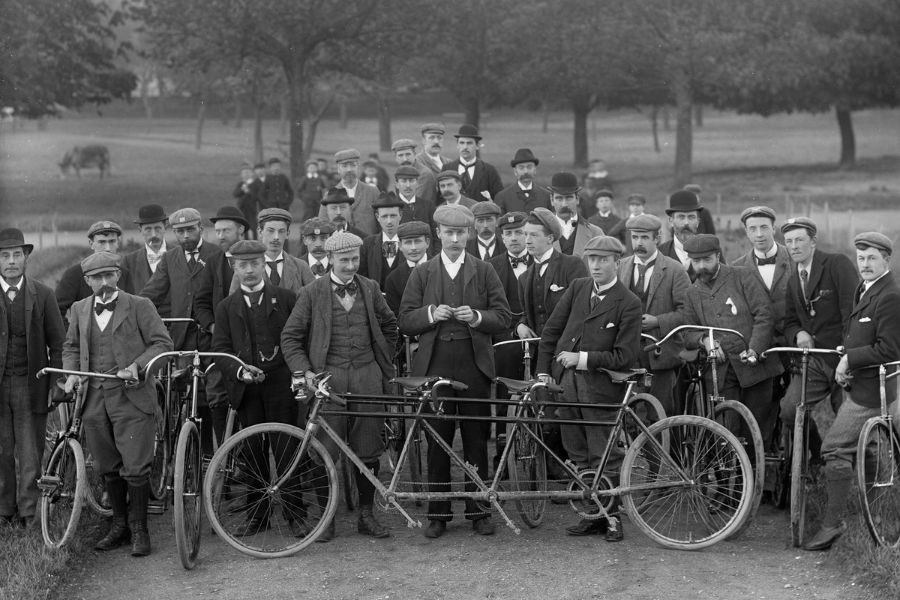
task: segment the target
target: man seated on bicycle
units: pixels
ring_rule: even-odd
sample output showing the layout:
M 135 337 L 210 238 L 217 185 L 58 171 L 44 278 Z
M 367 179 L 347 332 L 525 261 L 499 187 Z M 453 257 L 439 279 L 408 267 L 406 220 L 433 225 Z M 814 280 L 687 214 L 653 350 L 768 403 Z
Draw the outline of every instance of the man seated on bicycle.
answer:
M 900 288 L 889 269 L 893 243 L 888 237 L 878 232 L 866 232 L 855 236 L 857 267 L 863 280 L 856 292 L 856 301 L 845 326 L 843 340 L 846 353 L 840 360 L 835 370 L 835 380 L 848 390 L 822 445 L 822 454 L 825 461 L 824 471 L 828 498 L 821 528 L 803 547 L 808 550 L 826 550 L 846 531 L 846 524 L 840 517 L 851 489 L 853 464 L 862 427 L 869 418 L 880 414 L 880 382 L 877 368 L 861 369 L 867 367 L 900 359 Z M 899 418 L 896 385 L 886 385 L 888 409 Z
M 823 348 L 834 349 L 842 344 L 842 330 L 852 311 L 859 276 L 851 261 L 842 253 L 829 253 L 816 249 L 817 225 L 807 217 L 789 219 L 781 228 L 793 265 L 789 278 L 784 332 L 787 343 L 802 348 Z M 815 403 L 830 397 L 833 410 L 837 414 L 843 394 L 833 375 L 839 359 L 835 356 L 811 355 L 809 359 L 806 393 L 806 403 Z M 781 417 L 783 424 L 788 430 L 792 428 L 800 398 L 802 383 L 798 375 L 793 377 L 781 403 Z M 821 438 L 814 420 L 810 417 L 809 444 L 812 464 L 821 465 Z
M 85 397 L 83 417 L 87 445 L 94 458 L 94 469 L 104 478 L 113 514 L 111 525 L 107 533 L 94 547 L 98 550 L 111 550 L 132 541 L 131 556 L 146 556 L 152 551 L 147 525 L 147 509 L 150 493 L 149 479 L 154 452 L 156 429 L 155 413 L 157 400 L 155 387 L 146 381 L 136 383 L 146 364 L 155 356 L 173 349 L 173 342 L 151 301 L 117 289 L 120 272 L 118 255 L 103 251 L 85 258 L 81 264 L 85 279 L 94 295 L 76 302 L 70 310 L 70 323 L 62 355 L 63 369 L 115 374 L 129 384 L 111 379 L 90 379 Z M 70 374 L 65 383 L 65 393 L 71 393 L 81 377 Z

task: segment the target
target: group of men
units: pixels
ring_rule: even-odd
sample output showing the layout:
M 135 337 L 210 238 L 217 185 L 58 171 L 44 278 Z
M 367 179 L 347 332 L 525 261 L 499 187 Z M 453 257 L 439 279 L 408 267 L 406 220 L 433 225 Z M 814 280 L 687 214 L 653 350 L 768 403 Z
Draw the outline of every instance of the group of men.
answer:
M 360 153 L 352 148 L 335 153 L 339 184 L 318 191 L 320 212 L 299 224 L 300 245 L 290 253 L 285 248 L 295 224 L 288 206 L 266 206 L 252 220 L 241 207 L 224 206 L 211 218 L 217 243 L 206 242 L 201 212 L 184 207 L 168 215 L 160 205 L 141 206 L 135 222 L 145 243 L 137 252 L 118 256 L 123 230 L 111 221 L 99 221 L 87 231 L 93 253 L 63 275 L 55 293 L 24 275 L 31 248 L 17 229 L 0 231 L 2 283 L 0 363 L 0 518 L 33 520 L 47 406 L 47 383 L 33 377 L 44 365 L 117 374 L 121 380 L 88 381 L 85 416 L 88 445 L 105 480 L 114 514 L 109 532 L 96 546 L 106 551 L 131 541 L 134 556 L 150 553 L 146 516 L 154 418 L 145 365 L 165 350 L 209 349 L 238 356 L 249 368 L 219 359 L 205 382 L 203 403 L 216 434 L 222 435 L 228 405 L 236 407 L 242 427 L 264 422 L 299 423 L 304 418 L 290 390 L 292 373 L 311 378 L 328 370 L 335 393 L 381 395 L 393 375 L 403 335 L 417 344 L 408 372 L 452 378 L 467 385 L 443 409 L 460 420 L 435 420 L 435 429 L 451 446 L 458 425 L 465 461 L 488 477 L 490 422 L 465 418 L 491 416 L 491 404 L 464 400 L 489 397 L 495 376 L 524 377 L 521 345 L 496 342 L 538 337 L 534 375 L 561 383 L 567 403 L 555 412 L 567 425 L 546 431 L 550 445 L 579 469 L 597 468 L 608 439 L 606 428 L 568 424 L 577 420 L 604 420 L 609 414 L 590 405 L 620 401 L 621 391 L 601 369 L 620 370 L 642 367 L 654 373 L 651 391 L 669 413 L 679 411 L 680 340 L 656 354 L 641 351 L 641 333 L 660 338 L 682 323 L 715 326 L 741 331 L 744 340 L 723 338 L 713 343 L 722 393 L 747 405 L 760 425 L 768 445 L 777 415 L 790 422 L 800 383 L 792 376 L 782 398 L 783 362 L 760 355 L 770 346 L 847 347 L 842 359 L 813 358 L 808 395 L 833 398 L 836 422 L 813 447 L 814 459 L 824 461 L 829 499 L 822 529 L 808 547 L 826 549 L 845 529 L 840 517 L 849 486 L 856 436 L 865 418 L 877 412 L 877 371 L 859 368 L 900 358 L 900 290 L 889 270 L 892 240 L 874 231 L 855 238 L 858 269 L 844 256 L 816 249 L 817 226 L 810 218 L 791 218 L 779 225 L 786 245 L 776 243 L 777 215 L 765 205 L 746 208 L 740 217 L 753 249 L 728 266 L 695 187 L 670 194 L 665 221 L 644 211 L 644 197 L 631 195 L 627 219 L 610 219 L 610 192 L 596 194 L 596 224 L 584 219 L 579 178 L 568 172 L 554 173 L 546 190 L 534 182 L 539 159 L 527 148 L 516 150 L 510 164 L 517 181 L 503 188 L 497 169 L 477 157 L 481 139 L 476 128 L 464 124 L 456 134 L 458 159 L 442 156 L 444 126 L 431 122 L 422 127 L 422 153 L 409 138 L 395 141 L 394 190 L 382 191 L 360 178 Z M 378 418 L 329 418 L 370 470 L 377 474 L 383 443 Z M 355 471 L 359 494 L 358 533 L 381 539 L 391 533 L 373 514 L 374 490 L 364 473 Z M 573 535 L 600 534 L 613 543 L 624 537 L 616 505 L 605 519 L 583 520 L 566 530 Z M 450 457 L 434 443 L 427 448 L 428 482 L 433 491 L 450 491 Z M 427 538 L 442 537 L 452 516 L 451 501 L 432 501 L 428 507 Z M 464 511 L 477 535 L 496 531 L 488 511 L 469 501 Z M 239 535 L 253 535 L 269 527 L 269 512 L 250 511 Z M 304 520 L 287 518 L 296 537 L 310 533 Z M 197 326 L 176 323 L 165 329 L 161 317 L 192 318 Z M 622 451 L 615 445 L 609 471 L 615 481 Z M 63 385 L 68 393 L 83 381 L 73 375 Z M 170 227 L 176 242 L 171 248 L 164 237 Z M 332 521 L 323 540 L 336 535 Z M 849 393 L 837 388 L 852 379 Z

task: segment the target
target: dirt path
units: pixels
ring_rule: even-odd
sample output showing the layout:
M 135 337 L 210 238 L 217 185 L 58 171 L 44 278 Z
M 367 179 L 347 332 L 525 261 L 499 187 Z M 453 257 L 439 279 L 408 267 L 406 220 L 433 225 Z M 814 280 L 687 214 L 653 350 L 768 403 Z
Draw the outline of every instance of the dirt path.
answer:
M 841 576 L 827 554 L 809 553 L 787 547 L 785 513 L 763 506 L 754 526 L 739 540 L 724 542 L 702 552 L 669 551 L 656 546 L 626 521 L 624 543 L 610 545 L 598 537 L 572 538 L 561 531 L 575 520 L 568 506 L 551 506 L 543 526 L 517 535 L 503 526 L 494 537 L 474 536 L 467 522 L 455 519 L 444 538 L 427 541 L 418 530 L 406 530 L 399 521 L 389 517 L 395 535 L 387 540 L 373 541 L 355 534 L 354 513 L 339 512 L 338 537 L 329 544 L 316 544 L 294 557 L 277 560 L 257 560 L 240 554 L 216 538 L 205 525 L 199 565 L 193 572 L 183 571 L 176 556 L 169 514 L 153 521 L 154 554 L 146 559 L 131 559 L 124 550 L 89 557 L 81 571 L 57 597 L 84 600 L 211 598 L 219 600 L 250 598 L 379 599 L 539 599 L 626 598 L 636 600 L 669 599 L 799 599 L 852 600 L 878 597 L 878 593 L 863 588 Z

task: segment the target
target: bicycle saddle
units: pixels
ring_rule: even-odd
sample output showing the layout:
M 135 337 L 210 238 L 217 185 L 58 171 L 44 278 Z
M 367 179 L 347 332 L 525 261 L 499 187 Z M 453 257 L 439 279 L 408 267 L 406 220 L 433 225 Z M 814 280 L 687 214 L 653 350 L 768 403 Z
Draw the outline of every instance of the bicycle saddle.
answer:
M 410 377 L 397 377 L 390 380 L 390 383 L 397 383 L 407 390 L 412 391 L 418 391 L 426 387 L 433 382 L 438 380 L 439 378 L 435 376 L 422 376 L 414 377 L 408 376 Z
M 687 349 L 680 351 L 678 357 L 684 362 L 688 363 L 692 363 L 697 361 L 699 356 L 700 350 L 699 348 L 695 348 L 689 350 Z
M 642 377 L 647 373 L 646 369 L 640 368 L 627 371 L 615 371 L 603 368 L 598 369 L 609 376 L 613 383 L 621 383 L 632 380 L 635 381 Z
M 510 393 L 515 394 L 526 392 L 537 382 L 530 380 L 520 380 L 502 377 L 496 377 L 495 381 L 500 384 L 504 385 Z M 556 384 L 551 382 L 546 385 L 546 388 L 550 391 L 560 393 L 564 390 Z

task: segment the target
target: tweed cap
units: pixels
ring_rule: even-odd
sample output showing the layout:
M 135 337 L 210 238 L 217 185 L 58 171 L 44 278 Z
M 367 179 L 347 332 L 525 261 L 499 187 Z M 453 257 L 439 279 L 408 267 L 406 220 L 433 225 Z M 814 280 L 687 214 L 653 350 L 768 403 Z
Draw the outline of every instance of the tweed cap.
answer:
M 29 253 L 33 251 L 33 244 L 26 244 L 24 240 L 24 235 L 22 231 L 16 228 L 8 228 L 0 231 L 0 249 L 5 249 L 21 247 L 23 248 L 24 252 Z
M 614 198 L 613 193 L 611 190 L 607 189 L 602 189 L 596 194 L 595 198 L 603 197 Z
M 259 169 L 264 169 L 266 166 L 264 162 L 258 162 L 254 164 L 253 167 L 254 170 Z
M 491 216 L 499 217 L 502 213 L 502 209 L 498 205 L 491 201 L 479 201 L 471 209 L 473 214 L 476 218 L 480 217 Z
M 397 234 L 400 239 L 412 238 L 425 236 L 431 238 L 431 232 L 428 225 L 421 221 L 409 221 L 400 224 L 397 231 Z
M 766 206 L 752 206 L 743 210 L 740 216 L 740 220 L 745 225 L 748 218 L 755 217 L 762 217 L 770 219 L 774 223 L 776 220 L 776 215 L 774 210 Z
M 882 233 L 881 232 L 866 232 L 858 234 L 854 239 L 854 246 L 861 249 L 868 248 L 873 248 L 887 252 L 888 254 L 892 254 L 893 246 L 891 239 Z
M 257 220 L 260 226 L 266 222 L 274 220 L 283 221 L 290 225 L 293 221 L 291 213 L 285 209 L 277 208 L 267 208 L 262 210 L 258 213 Z
M 471 227 L 474 223 L 475 217 L 470 209 L 460 204 L 443 204 L 436 209 L 433 215 L 433 220 L 436 224 L 454 227 Z
M 436 176 L 436 181 L 439 182 L 445 179 L 452 178 L 456 180 L 460 183 L 462 182 L 461 176 L 457 171 L 453 170 L 445 170 L 440 173 Z
M 325 251 L 331 253 L 338 253 L 350 251 L 361 247 L 363 243 L 362 239 L 356 235 L 345 231 L 338 231 L 328 238 L 324 246 Z
M 101 251 L 88 256 L 80 262 L 82 271 L 85 276 L 98 274 L 112 271 L 116 271 L 120 269 L 120 255 L 106 251 Z
M 423 136 L 427 133 L 432 132 L 438 133 L 442 135 L 446 133 L 446 129 L 444 124 L 435 122 L 432 122 L 423 124 L 420 131 Z
M 280 159 L 276 157 L 273 157 L 268 160 L 268 165 L 277 164 L 281 164 L 281 160 Z
M 87 237 L 91 239 L 98 234 L 115 234 L 121 236 L 122 234 L 122 229 L 118 224 L 112 221 L 100 221 L 91 225 L 87 233 Z
M 256 240 L 240 240 L 232 245 L 229 251 L 232 257 L 236 259 L 250 259 L 259 258 L 263 256 L 266 250 L 266 247 L 263 243 Z
M 625 228 L 628 230 L 650 232 L 657 232 L 661 230 L 662 226 L 662 221 L 654 215 L 648 214 L 644 214 L 631 217 L 626 221 Z
M 303 164 L 307 167 L 312 166 L 318 166 L 318 161 L 315 159 L 309 159 Z
M 350 149 L 340 150 L 334 154 L 334 158 L 335 162 L 339 164 L 339 163 L 356 160 L 358 161 L 361 157 L 360 152 L 356 149 Z
M 517 229 L 523 227 L 528 216 L 527 214 L 523 212 L 514 211 L 504 214 L 498 221 L 498 227 L 501 231 L 509 229 Z
M 407 149 L 415 149 L 417 145 L 413 140 L 406 138 L 401 138 L 393 142 L 391 146 L 391 151 L 396 152 L 400 150 Z
M 551 179 L 551 183 L 547 188 L 553 193 L 567 195 L 576 193 L 582 189 L 575 174 L 568 172 L 558 172 L 553 175 Z
M 817 233 L 817 225 L 812 219 L 805 217 L 789 218 L 781 227 L 782 234 L 795 229 L 806 229 L 811 237 L 814 237 Z
M 201 215 L 196 209 L 190 208 L 185 208 L 175 211 L 169 218 L 170 225 L 174 228 L 189 227 L 195 225 L 200 224 L 201 220 Z
M 215 224 L 218 220 L 230 220 L 242 225 L 247 229 L 249 225 L 241 210 L 234 206 L 223 206 L 225 207 L 220 207 L 215 216 L 210 218 L 210 221 Z
M 612 256 L 621 257 L 625 251 L 625 246 L 616 238 L 611 236 L 601 235 L 592 238 L 587 242 L 582 252 L 582 256 Z
M 133 222 L 139 225 L 166 221 L 168 217 L 165 213 L 163 207 L 157 204 L 151 204 L 143 206 L 139 207 L 138 219 Z
M 668 216 L 678 212 L 688 212 L 700 210 L 702 206 L 700 202 L 698 194 L 687 190 L 680 190 L 670 194 L 669 201 L 670 206 L 665 211 Z
M 715 235 L 709 234 L 698 234 L 688 239 L 684 244 L 684 248 L 690 258 L 694 259 L 706 257 L 720 251 L 720 244 L 719 240 Z
M 326 219 L 322 217 L 314 217 L 307 220 L 302 224 L 301 231 L 301 236 L 314 235 L 330 235 L 334 233 L 334 226 Z
M 372 204 L 373 210 L 376 210 L 380 208 L 390 208 L 394 207 L 402 209 L 405 205 L 405 203 L 397 197 L 396 193 L 392 191 L 388 191 L 386 192 L 381 192 L 376 200 Z
M 633 193 L 628 196 L 626 202 L 629 205 L 638 204 L 642 205 L 646 205 L 646 198 L 644 195 L 637 193 Z
M 324 198 L 320 201 L 321 205 L 338 204 L 345 203 L 353 205 L 354 198 L 350 198 L 345 189 L 335 187 L 330 189 L 329 189 Z
M 562 228 L 557 218 L 553 212 L 546 208 L 542 207 L 537 207 L 528 214 L 536 219 L 550 231 L 554 238 L 558 240 L 562 235 Z
M 395 180 L 399 180 L 401 178 L 418 179 L 419 175 L 419 171 L 415 167 L 408 165 L 404 165 L 399 167 L 396 171 L 394 175 Z

